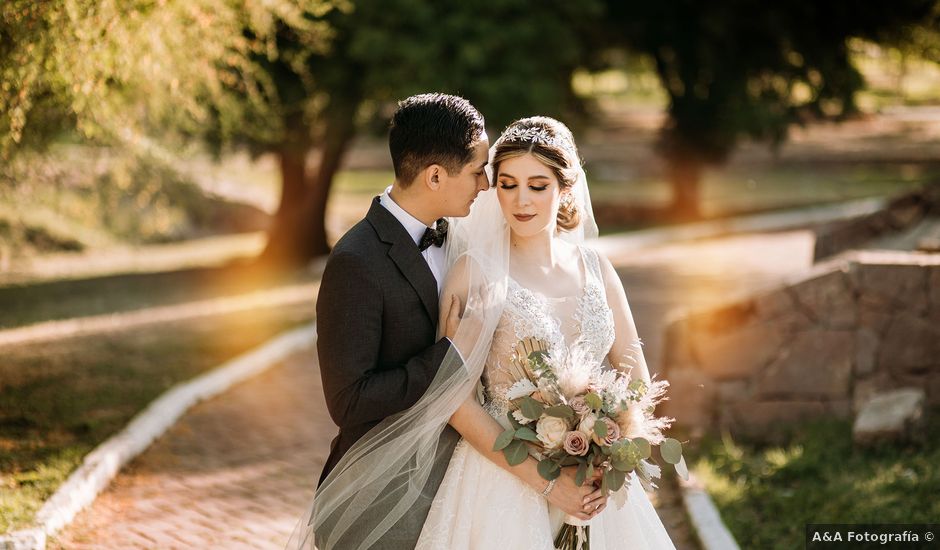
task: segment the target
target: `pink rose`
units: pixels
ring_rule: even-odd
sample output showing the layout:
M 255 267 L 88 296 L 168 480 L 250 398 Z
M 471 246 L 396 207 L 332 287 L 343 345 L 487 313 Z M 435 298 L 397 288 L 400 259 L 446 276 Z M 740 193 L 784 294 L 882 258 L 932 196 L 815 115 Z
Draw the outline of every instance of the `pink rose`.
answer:
M 607 417 L 599 419 L 607 425 L 607 432 L 605 438 L 599 438 L 596 433 L 592 431 L 592 438 L 594 442 L 601 446 L 608 446 L 620 438 L 620 427 L 614 421 Z
M 576 456 L 582 456 L 586 455 L 590 447 L 590 442 L 587 436 L 582 431 L 577 430 L 567 432 L 564 441 L 564 449 L 568 454 Z
M 587 414 L 591 411 L 591 407 L 587 403 L 583 396 L 578 396 L 569 401 L 569 405 L 574 411 L 578 416 L 583 416 Z

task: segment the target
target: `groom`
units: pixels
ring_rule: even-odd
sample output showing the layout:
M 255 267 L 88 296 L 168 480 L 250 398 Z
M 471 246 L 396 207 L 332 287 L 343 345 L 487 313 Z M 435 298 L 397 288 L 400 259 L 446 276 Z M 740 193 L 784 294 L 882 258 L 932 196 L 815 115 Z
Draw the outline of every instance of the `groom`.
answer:
M 464 98 L 437 93 L 413 96 L 401 101 L 390 125 L 389 144 L 395 175 L 394 184 L 373 200 L 367 215 L 342 237 L 333 249 L 324 271 L 317 304 L 318 352 L 322 381 L 329 413 L 339 429 L 320 479 L 321 483 L 350 447 L 383 419 L 411 407 L 425 393 L 452 343 L 446 338 L 436 339 L 439 295 L 446 273 L 443 243 L 447 233 L 444 217 L 466 217 L 477 194 L 489 187 L 484 170 L 489 155 L 483 116 Z M 448 425 L 446 434 L 456 444 L 457 435 Z M 421 524 L 412 535 L 416 541 Z

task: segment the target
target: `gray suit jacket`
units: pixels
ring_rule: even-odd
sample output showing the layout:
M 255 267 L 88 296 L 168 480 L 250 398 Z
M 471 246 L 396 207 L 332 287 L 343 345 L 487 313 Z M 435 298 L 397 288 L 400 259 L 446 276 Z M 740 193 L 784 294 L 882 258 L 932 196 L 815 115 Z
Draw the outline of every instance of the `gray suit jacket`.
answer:
M 438 289 L 433 274 L 407 231 L 375 197 L 366 217 L 345 234 L 332 250 L 323 275 L 317 303 L 318 354 L 324 391 L 329 412 L 339 429 L 320 479 L 324 479 L 344 454 L 364 435 L 385 418 L 411 407 L 426 391 L 451 344 L 445 339 L 436 340 L 438 313 Z M 444 465 L 433 472 L 420 502 L 375 548 L 413 548 L 446 467 L 447 459 L 435 461 Z M 450 426 L 445 429 L 439 449 L 449 457 L 459 437 Z

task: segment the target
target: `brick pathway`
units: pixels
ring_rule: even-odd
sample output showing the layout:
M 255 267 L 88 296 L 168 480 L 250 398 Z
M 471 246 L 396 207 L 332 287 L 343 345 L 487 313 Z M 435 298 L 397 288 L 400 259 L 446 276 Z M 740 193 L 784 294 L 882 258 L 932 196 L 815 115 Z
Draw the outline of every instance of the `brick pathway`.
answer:
M 131 549 L 146 548 L 283 548 L 287 538 L 312 494 L 335 428 L 325 411 L 315 356 L 312 348 L 217 398 L 197 405 L 155 444 L 123 470 L 107 490 L 50 544 L 50 548 L 86 549 L 99 548 Z
M 125 469 L 105 492 L 49 545 L 53 548 L 88 549 L 97 548 L 282 548 L 311 495 L 335 429 L 326 413 L 313 349 L 308 351 L 219 397 L 197 406 L 146 452 Z M 813 240 L 803 231 L 754 236 L 743 236 L 658 247 L 612 258 L 624 282 L 654 373 L 666 317 L 680 308 L 712 304 L 734 294 L 769 285 L 809 267 Z M 655 497 L 661 515 L 679 549 L 695 548 L 676 490 L 667 484 Z

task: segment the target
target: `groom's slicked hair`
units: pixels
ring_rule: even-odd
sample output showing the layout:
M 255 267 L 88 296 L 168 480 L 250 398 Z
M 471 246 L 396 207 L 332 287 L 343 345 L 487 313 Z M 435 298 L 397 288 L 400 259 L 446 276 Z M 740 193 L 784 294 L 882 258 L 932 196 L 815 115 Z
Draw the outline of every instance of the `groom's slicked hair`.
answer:
M 458 172 L 472 159 L 474 147 L 484 132 L 484 119 L 480 112 L 464 98 L 440 93 L 430 93 L 412 96 L 400 102 L 391 122 L 389 134 L 389 144 L 396 180 L 404 187 L 410 185 L 420 171 L 433 164 L 440 164 L 451 174 Z

